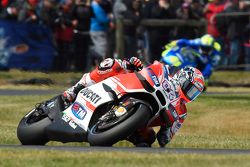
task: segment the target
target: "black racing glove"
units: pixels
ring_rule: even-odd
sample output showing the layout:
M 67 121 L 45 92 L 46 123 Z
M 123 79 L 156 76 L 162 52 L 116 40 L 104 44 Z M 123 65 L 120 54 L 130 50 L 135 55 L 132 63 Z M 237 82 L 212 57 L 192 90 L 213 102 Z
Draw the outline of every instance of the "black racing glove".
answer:
M 126 66 L 128 70 L 133 70 L 134 72 L 134 70 L 138 71 L 142 70 L 143 66 L 143 65 L 140 59 L 136 57 L 131 57 L 127 62 Z

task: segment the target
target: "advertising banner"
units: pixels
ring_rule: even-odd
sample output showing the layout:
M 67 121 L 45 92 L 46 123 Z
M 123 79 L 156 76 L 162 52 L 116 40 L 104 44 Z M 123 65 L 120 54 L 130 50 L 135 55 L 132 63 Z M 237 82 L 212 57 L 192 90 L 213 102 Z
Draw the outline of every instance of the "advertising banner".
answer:
M 44 25 L 35 24 L 27 23 L 23 23 L 14 21 L 0 20 L 0 70 L 5 69 L 14 68 L 28 70 L 48 70 L 52 68 L 53 64 L 54 57 L 56 53 L 56 50 L 52 42 L 52 33 L 48 27 Z

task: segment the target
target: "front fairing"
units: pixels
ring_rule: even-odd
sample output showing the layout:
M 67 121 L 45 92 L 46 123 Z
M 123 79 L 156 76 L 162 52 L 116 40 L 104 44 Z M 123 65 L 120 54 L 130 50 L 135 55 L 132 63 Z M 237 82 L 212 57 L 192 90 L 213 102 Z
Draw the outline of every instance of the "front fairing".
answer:
M 104 86 L 103 85 L 104 83 L 108 85 L 110 85 L 113 83 L 109 80 L 105 80 L 105 82 L 101 82 L 97 84 L 87 87 L 81 90 L 78 94 L 76 99 L 73 104 L 66 109 L 63 113 L 66 115 L 78 125 L 86 131 L 88 130 L 88 126 L 92 116 L 97 107 L 98 107 L 103 104 L 107 103 L 113 100 L 113 97 L 106 91 Z

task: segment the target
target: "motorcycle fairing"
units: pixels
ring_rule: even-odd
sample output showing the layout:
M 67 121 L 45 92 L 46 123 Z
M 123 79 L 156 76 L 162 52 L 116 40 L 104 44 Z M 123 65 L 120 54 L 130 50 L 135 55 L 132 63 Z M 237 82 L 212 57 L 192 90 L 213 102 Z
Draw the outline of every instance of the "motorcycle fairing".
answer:
M 103 86 L 103 82 L 99 82 L 99 83 L 93 85 L 85 88 L 81 90 L 78 94 L 76 99 L 72 105 L 66 109 L 63 113 L 69 117 L 69 118 L 86 131 L 88 130 L 88 126 L 94 111 L 99 106 L 105 103 L 112 101 L 113 99 L 109 92 L 105 91 L 104 87 Z M 110 80 L 105 80 L 105 84 L 109 85 L 113 85 L 114 83 Z

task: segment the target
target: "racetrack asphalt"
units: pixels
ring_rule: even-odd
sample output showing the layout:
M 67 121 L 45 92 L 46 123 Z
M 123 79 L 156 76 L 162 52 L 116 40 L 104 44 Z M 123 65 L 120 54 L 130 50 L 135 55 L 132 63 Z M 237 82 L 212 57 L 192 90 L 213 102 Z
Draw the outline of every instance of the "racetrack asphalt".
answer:
M 62 91 L 60 92 L 61 91 L 51 90 L 23 90 L 7 89 L 0 89 L 0 95 L 11 96 L 26 95 L 40 95 L 53 94 L 57 94 L 62 93 Z
M 86 146 L 82 147 L 78 146 L 33 146 L 13 145 L 0 145 L 0 149 L 5 148 L 11 149 L 36 150 L 45 150 L 62 151 L 83 152 L 126 152 L 147 153 L 164 153 L 185 154 L 238 154 L 244 154 L 250 155 L 250 150 L 230 149 L 210 149 L 190 148 L 155 148 L 135 147 L 100 147 Z
M 21 149 L 43 150 L 67 151 L 80 152 L 90 152 L 94 151 L 105 152 L 130 152 L 151 153 L 172 153 L 183 154 L 181 153 L 190 154 L 250 154 L 250 149 L 245 150 L 235 149 L 212 149 L 190 148 L 153 148 L 131 147 L 86 147 L 88 146 L 83 147 L 63 146 L 34 146 L 12 145 L 0 145 L 0 149 L 6 148 Z M 12 96 L 25 95 L 38 95 L 53 94 L 57 94 L 61 93 L 61 92 L 53 90 L 19 90 L 0 89 L 0 95 Z M 221 93 L 212 92 L 207 94 L 234 94 L 236 93 L 229 92 Z M 241 92 L 241 94 L 244 93 L 245 92 Z

